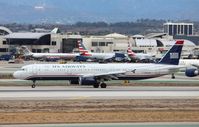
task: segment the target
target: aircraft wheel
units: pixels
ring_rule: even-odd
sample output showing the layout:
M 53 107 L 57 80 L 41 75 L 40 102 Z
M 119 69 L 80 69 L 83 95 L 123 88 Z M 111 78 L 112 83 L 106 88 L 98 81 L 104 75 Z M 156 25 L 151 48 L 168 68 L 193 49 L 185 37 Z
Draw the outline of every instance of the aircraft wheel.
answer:
M 106 88 L 107 86 L 107 84 L 105 83 L 101 83 L 100 87 L 101 85 L 101 88 Z
M 174 79 L 175 79 L 175 75 L 173 73 L 171 78 Z
M 36 81 L 34 79 L 33 81 L 32 88 L 35 88 L 36 87 L 36 83 L 35 85 Z
M 94 84 L 93 87 L 95 88 L 99 88 L 99 84 Z
M 37 86 L 34 84 L 33 83 L 32 88 L 35 88 Z

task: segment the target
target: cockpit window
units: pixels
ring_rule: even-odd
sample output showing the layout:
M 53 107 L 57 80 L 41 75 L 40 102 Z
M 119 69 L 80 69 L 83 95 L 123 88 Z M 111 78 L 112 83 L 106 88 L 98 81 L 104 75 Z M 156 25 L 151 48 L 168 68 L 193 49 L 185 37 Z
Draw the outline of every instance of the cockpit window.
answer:
M 22 68 L 19 70 L 24 71 L 25 71 L 25 68 Z

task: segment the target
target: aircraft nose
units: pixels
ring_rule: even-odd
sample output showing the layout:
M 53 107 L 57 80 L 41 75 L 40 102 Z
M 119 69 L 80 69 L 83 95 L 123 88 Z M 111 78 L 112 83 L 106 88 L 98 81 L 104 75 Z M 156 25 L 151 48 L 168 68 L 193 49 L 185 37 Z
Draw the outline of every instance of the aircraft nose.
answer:
M 21 75 L 19 71 L 17 71 L 13 73 L 13 77 L 16 79 L 21 79 Z

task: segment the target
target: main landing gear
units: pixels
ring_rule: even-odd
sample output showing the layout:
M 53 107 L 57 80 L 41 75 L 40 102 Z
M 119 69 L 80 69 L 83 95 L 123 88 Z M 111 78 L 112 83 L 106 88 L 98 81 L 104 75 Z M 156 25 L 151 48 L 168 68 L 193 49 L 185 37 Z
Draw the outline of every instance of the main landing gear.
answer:
M 103 82 L 102 83 L 94 84 L 93 87 L 95 88 L 99 88 L 99 86 L 102 88 L 106 88 L 107 86 L 107 84 Z
M 35 88 L 36 86 L 36 82 L 37 81 L 33 80 L 32 88 Z
M 175 79 L 175 76 L 173 72 L 171 78 L 174 79 Z

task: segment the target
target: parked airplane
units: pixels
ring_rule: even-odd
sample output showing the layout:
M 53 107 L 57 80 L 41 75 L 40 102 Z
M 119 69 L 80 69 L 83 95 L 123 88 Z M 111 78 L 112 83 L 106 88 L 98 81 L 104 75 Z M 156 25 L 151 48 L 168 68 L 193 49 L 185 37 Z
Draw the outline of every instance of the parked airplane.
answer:
M 165 55 L 159 62 L 160 63 L 147 63 L 149 64 L 141 63 L 125 63 L 119 64 L 121 63 L 99 64 L 35 64 L 23 66 L 20 70 L 14 72 L 13 76 L 18 79 L 28 80 L 32 80 L 33 82 L 32 88 L 35 88 L 35 84 L 36 80 L 69 80 L 72 84 L 76 83 L 80 85 L 93 85 L 95 89 L 101 86 L 101 88 L 106 88 L 107 84 L 103 82 L 105 81 L 114 80 L 132 80 L 145 79 L 163 76 L 164 75 L 173 74 L 178 71 L 185 66 L 178 66 L 179 61 L 184 41 L 177 41 L 175 44 Z
M 107 61 L 115 61 L 113 60 L 118 61 L 122 61 L 124 60 L 126 56 L 125 57 L 124 53 L 94 53 L 90 52 L 87 50 L 86 49 L 83 44 L 83 42 L 79 40 L 78 42 L 78 46 L 79 50 L 81 56 L 87 59 L 89 59 L 97 61 L 104 61 L 102 62 Z
M 81 54 L 77 53 L 32 53 L 26 46 L 22 46 L 21 49 L 23 50 L 25 58 L 26 57 L 32 57 L 38 59 L 44 58 L 42 59 L 52 58 L 67 59 L 73 59 Z
M 187 69 L 185 71 L 185 75 L 189 77 L 194 77 L 199 75 L 199 60 L 197 59 L 180 59 L 179 65 L 183 65 L 187 67 Z
M 151 54 L 141 53 L 134 53 L 131 48 L 130 43 L 128 43 L 128 48 L 127 53 L 130 59 L 133 60 L 138 60 L 142 62 L 145 62 L 154 60 L 154 56 L 150 55 Z

